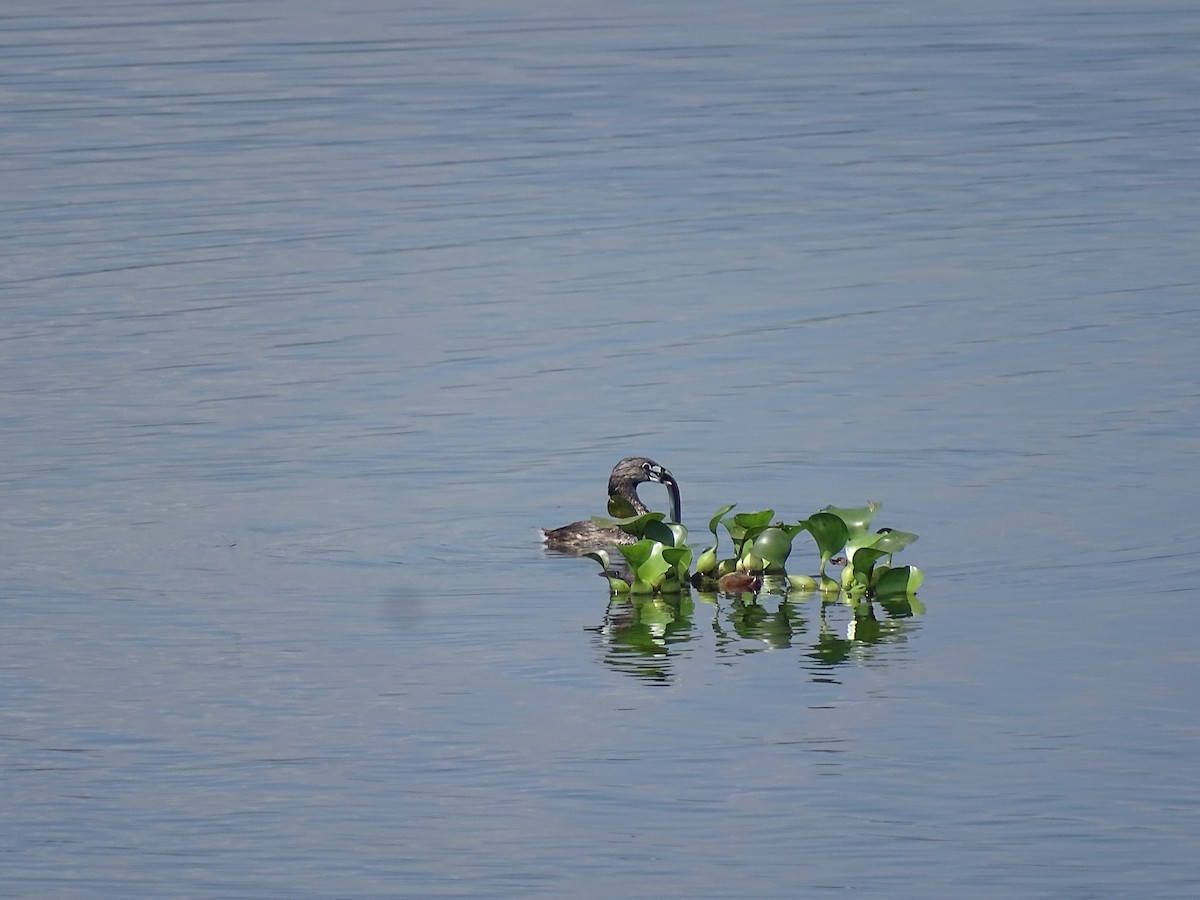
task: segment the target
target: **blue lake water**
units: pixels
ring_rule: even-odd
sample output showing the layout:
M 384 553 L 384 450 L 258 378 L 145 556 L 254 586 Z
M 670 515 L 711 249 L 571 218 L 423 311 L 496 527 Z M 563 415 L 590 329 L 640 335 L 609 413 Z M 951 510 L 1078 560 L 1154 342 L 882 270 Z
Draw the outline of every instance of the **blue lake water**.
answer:
M 13 896 L 1192 897 L 1200 890 L 1200 651 L 1191 630 L 1200 560 L 1193 535 L 1200 436 L 1199 9 L 1190 4 L 881 2 L 674 4 L 152 2 L 84 4 L 18 2 L 0 11 L 0 434 L 6 457 L 0 476 L 0 893 Z M 651 455 L 675 472 L 694 539 L 723 503 L 799 519 L 823 506 L 883 502 L 877 522 L 921 534 L 902 557 L 925 570 L 921 617 L 882 620 L 878 639 L 863 640 L 845 606 L 764 598 L 759 609 L 692 595 L 667 628 L 632 622 L 587 561 L 546 554 L 535 530 L 603 511 L 608 469 L 626 454 Z

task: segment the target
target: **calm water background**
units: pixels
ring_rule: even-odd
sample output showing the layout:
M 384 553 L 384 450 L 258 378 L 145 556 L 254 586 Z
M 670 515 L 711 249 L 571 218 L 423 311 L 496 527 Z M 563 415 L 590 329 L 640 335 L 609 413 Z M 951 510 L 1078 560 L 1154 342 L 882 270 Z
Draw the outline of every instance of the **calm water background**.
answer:
M 16 3 L 0 12 L 0 432 L 5 460 L 0 479 L 0 893 L 9 896 L 527 896 L 1185 897 L 1200 892 L 1200 652 L 1195 635 L 1200 306 L 1200 9 L 1190 3 L 536 3 Z M 629 452 L 654 456 L 677 474 L 693 536 L 723 502 L 799 518 L 828 503 L 884 502 L 879 521 L 922 534 L 906 557 L 926 569 L 925 616 L 890 623 L 880 644 L 847 641 L 844 610 L 799 603 L 788 626 L 742 627 L 729 605 L 696 604 L 665 638 L 622 630 L 590 562 L 545 556 L 534 529 L 602 511 L 607 469 Z

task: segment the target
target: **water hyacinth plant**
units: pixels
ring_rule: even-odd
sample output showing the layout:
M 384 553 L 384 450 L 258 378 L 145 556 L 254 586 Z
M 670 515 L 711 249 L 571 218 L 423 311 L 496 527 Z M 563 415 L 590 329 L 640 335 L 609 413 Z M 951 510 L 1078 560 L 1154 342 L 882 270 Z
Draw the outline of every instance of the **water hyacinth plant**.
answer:
M 624 560 L 628 575 L 623 577 L 611 567 L 608 553 L 604 550 L 582 554 L 599 562 L 613 592 L 641 595 L 654 594 L 678 594 L 689 581 L 692 552 L 686 543 L 688 530 L 681 524 L 664 522 L 662 512 L 650 512 L 639 516 L 617 520 L 615 524 L 639 539 L 635 544 L 616 546 Z
M 893 566 L 893 556 L 918 539 L 916 534 L 889 528 L 869 530 L 881 504 L 872 503 L 856 508 L 826 507 L 795 523 L 776 522 L 774 509 L 731 514 L 735 504 L 720 507 L 708 522 L 713 542 L 695 557 L 695 572 L 690 569 L 694 555 L 687 545 L 687 531 L 682 524 L 664 521 L 664 514 L 654 512 L 612 520 L 594 519 L 598 524 L 615 525 L 638 540 L 633 544 L 617 546 L 624 563 L 620 570 L 612 566 L 609 554 L 604 550 L 583 554 L 599 562 L 612 594 L 647 596 L 680 594 L 690 585 L 702 591 L 749 595 L 763 590 L 802 597 L 819 591 L 823 603 L 841 599 L 853 605 L 878 600 L 890 613 L 910 615 L 921 609 L 914 596 L 924 577 L 917 566 Z M 812 538 L 818 555 L 817 570 L 814 574 L 789 574 L 786 567 L 793 554 L 797 537 L 806 533 Z M 723 527 L 728 536 L 732 553 L 722 559 L 719 529 Z M 842 564 L 840 579 L 828 575 L 827 566 Z M 610 515 L 628 511 L 610 502 Z

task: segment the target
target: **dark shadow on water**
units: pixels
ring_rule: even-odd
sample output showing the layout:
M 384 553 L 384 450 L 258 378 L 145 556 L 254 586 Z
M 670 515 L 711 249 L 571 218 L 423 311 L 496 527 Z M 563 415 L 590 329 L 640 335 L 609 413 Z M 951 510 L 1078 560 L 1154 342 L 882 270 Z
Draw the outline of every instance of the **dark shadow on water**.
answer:
M 795 652 L 811 681 L 836 682 L 839 667 L 886 661 L 886 650 L 903 643 L 920 627 L 907 600 L 847 602 L 823 599 L 817 593 L 793 597 L 770 594 L 724 595 L 688 592 L 672 597 L 611 598 L 600 625 L 590 628 L 604 664 L 620 672 L 659 684 L 669 684 L 677 674 L 677 661 L 685 654 L 712 652 L 721 664 L 732 665 L 765 651 Z

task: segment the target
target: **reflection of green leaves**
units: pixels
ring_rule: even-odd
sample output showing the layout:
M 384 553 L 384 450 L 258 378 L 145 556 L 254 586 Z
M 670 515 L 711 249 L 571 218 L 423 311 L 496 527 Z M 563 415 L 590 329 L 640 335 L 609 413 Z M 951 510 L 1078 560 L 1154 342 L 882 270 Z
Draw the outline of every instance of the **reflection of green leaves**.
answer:
M 643 625 L 663 627 L 673 622 L 676 618 L 675 611 L 667 601 L 656 598 L 647 598 L 638 603 L 637 610 L 639 620 Z
M 880 607 L 885 610 L 892 619 L 900 619 L 923 615 L 926 607 L 912 594 L 894 594 L 877 598 Z

